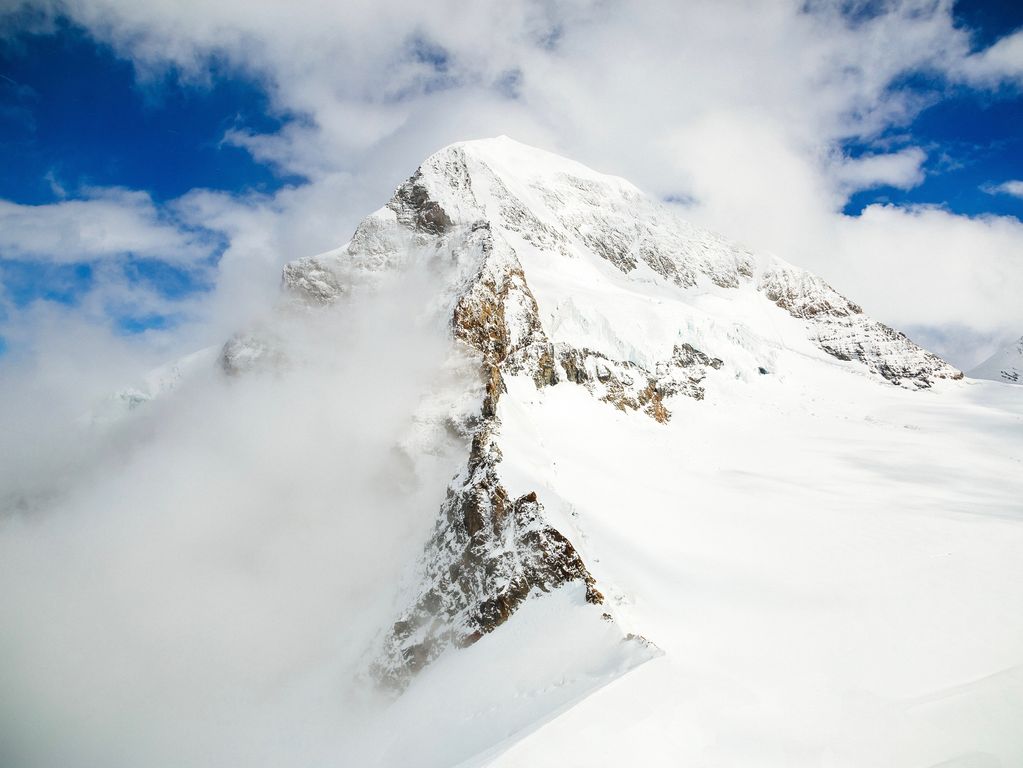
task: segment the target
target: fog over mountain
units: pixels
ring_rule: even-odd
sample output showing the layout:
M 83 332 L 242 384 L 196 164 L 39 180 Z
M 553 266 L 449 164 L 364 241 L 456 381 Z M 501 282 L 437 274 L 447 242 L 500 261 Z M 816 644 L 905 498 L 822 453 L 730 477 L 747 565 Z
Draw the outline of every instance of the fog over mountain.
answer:
M 21 379 L 4 382 L 0 546 L 0 763 L 26 768 L 266 766 L 819 765 L 1010 766 L 1023 759 L 1023 559 L 1023 398 L 1011 383 L 973 378 L 863 309 L 854 293 L 780 257 L 694 225 L 629 182 L 503 136 L 456 143 L 431 154 L 338 248 L 293 259 L 283 268 L 279 295 L 217 343 L 155 366 L 149 375 L 102 390 L 114 370 L 83 381 L 79 399 L 47 398 L 45 370 L 32 397 Z M 89 351 L 87 335 L 64 341 Z
M 7 50 L 0 93 L 9 123 L 9 168 L 0 205 L 0 344 L 9 350 L 4 362 L 46 367 L 71 359 L 80 343 L 64 347 L 69 333 L 90 339 L 75 376 L 94 378 L 86 361 L 101 354 L 104 369 L 122 365 L 131 376 L 210 344 L 256 317 L 271 300 L 283 263 L 337 246 L 428 155 L 451 142 L 504 134 L 625 177 L 696 224 L 811 270 L 853 297 L 871 316 L 903 331 L 966 371 L 1020 333 L 1023 235 L 1018 136 L 1023 64 L 1019 9 L 997 0 L 892 0 L 888 2 L 630 2 L 513 0 L 491 8 L 456 2 L 351 2 L 329 7 L 314 0 L 224 0 L 214 5 L 196 0 L 13 0 L 0 4 L 0 42 Z M 79 47 L 91 52 L 83 61 L 66 53 Z M 141 338 L 121 339 L 125 327 Z

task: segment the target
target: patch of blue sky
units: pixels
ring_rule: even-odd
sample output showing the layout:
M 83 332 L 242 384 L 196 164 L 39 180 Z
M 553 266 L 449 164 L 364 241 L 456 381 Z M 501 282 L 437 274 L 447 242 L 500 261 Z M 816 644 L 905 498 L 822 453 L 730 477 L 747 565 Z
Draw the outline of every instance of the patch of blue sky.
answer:
M 75 263 L 71 264 L 34 261 L 6 260 L 0 259 L 0 278 L 6 298 L 20 309 L 35 301 L 42 300 L 69 306 L 77 305 L 83 296 L 92 288 L 94 280 L 94 267 L 88 263 Z
M 1023 220 L 1023 198 L 997 191 L 1000 184 L 1023 178 L 1023 95 L 1018 88 L 1007 85 L 993 91 L 974 89 L 945 82 L 926 73 L 913 73 L 892 86 L 929 104 L 909 125 L 891 130 L 869 142 L 850 141 L 842 149 L 851 157 L 913 145 L 921 147 L 927 154 L 922 183 L 910 189 L 881 186 L 853 194 L 844 208 L 845 214 L 856 215 L 870 204 L 935 205 L 965 216 L 987 214 L 1011 216 Z M 973 51 L 981 50 L 1023 27 L 1023 4 L 993 0 L 958 0 L 954 6 L 955 24 L 969 31 Z
M 1004 36 L 1013 32 L 1023 26 L 1023 4 L 1015 0 L 957 0 L 952 8 L 956 24 L 969 30 L 974 51 L 988 47 Z
M 164 330 L 172 328 L 180 322 L 180 318 L 173 315 L 148 314 L 139 316 L 122 315 L 116 318 L 115 323 L 116 329 L 121 333 L 127 335 L 136 334 L 151 330 Z
M 909 125 L 898 126 L 868 140 L 848 140 L 841 149 L 848 158 L 893 151 L 915 145 L 927 152 L 923 182 L 907 190 L 884 185 L 855 192 L 843 207 L 846 215 L 857 215 L 870 204 L 935 205 L 961 215 L 1006 215 L 1023 219 L 1023 199 L 995 191 L 1002 183 L 1023 178 L 1023 93 L 1008 85 L 993 91 L 957 86 L 926 72 L 914 72 L 890 86 L 924 107 Z M 953 7 L 954 22 L 969 33 L 973 50 L 981 50 L 1023 26 L 1023 3 L 1012 3 L 1001 0 L 958 0 Z M 844 0 L 842 11 L 851 24 L 863 23 L 881 12 L 886 5 L 878 0 Z
M 275 132 L 297 116 L 275 114 L 263 84 L 230 71 L 215 60 L 209 62 L 209 79 L 201 83 L 191 83 L 172 70 L 157 82 L 137 83 L 132 63 L 117 57 L 112 49 L 95 41 L 81 29 L 64 23 L 54 34 L 22 34 L 0 43 L 0 153 L 5 159 L 4 173 L 0 175 L 0 197 L 24 204 L 48 203 L 88 187 L 118 186 L 146 190 L 158 201 L 169 200 L 197 187 L 241 193 L 250 190 L 269 193 L 303 179 L 279 174 L 273 167 L 256 161 L 245 149 L 223 142 L 226 131 L 236 128 L 258 133 Z
M 941 206 L 957 214 L 971 215 L 986 214 L 1008 215 L 1023 219 L 1023 199 L 994 191 L 995 187 L 1007 181 L 1023 179 L 1023 94 L 1005 89 L 994 93 L 958 87 L 937 98 L 907 126 L 894 129 L 870 141 L 850 141 L 842 148 L 848 156 L 854 157 L 875 152 L 894 151 L 909 145 L 921 147 L 927 154 L 923 182 L 907 190 L 884 186 L 852 194 L 843 211 L 854 216 L 872 203 L 905 205 L 920 204 Z M 914 89 L 922 95 L 939 85 L 915 77 L 910 83 L 900 86 Z
M 76 26 L 61 22 L 53 34 L 20 34 L 0 40 L 0 156 L 5 160 L 0 179 L 0 198 L 27 205 L 42 205 L 85 194 L 90 188 L 121 187 L 147 191 L 159 205 L 198 187 L 235 193 L 268 193 L 305 181 L 256 160 L 247 150 L 222 141 L 232 128 L 255 133 L 274 133 L 301 116 L 275 113 L 263 83 L 240 75 L 212 59 L 204 82 L 192 83 L 172 70 L 158 81 L 138 82 L 132 65 Z M 0 252 L 0 279 L 6 299 L 19 308 L 39 300 L 75 307 L 96 284 L 96 265 L 86 262 L 70 264 L 28 260 Z M 206 262 L 184 268 L 129 253 L 117 257 L 114 263 L 129 285 L 140 285 L 166 300 L 180 300 L 211 288 L 210 273 L 224 247 L 211 232 L 211 255 Z M 131 316 L 111 307 L 111 321 L 125 334 L 170 326 L 181 319 L 171 315 Z
M 125 277 L 130 283 L 147 287 L 163 298 L 171 300 L 181 299 L 197 293 L 211 290 L 213 286 L 210 273 L 207 269 L 183 268 L 155 259 L 141 258 L 130 258 L 124 261 L 122 269 Z

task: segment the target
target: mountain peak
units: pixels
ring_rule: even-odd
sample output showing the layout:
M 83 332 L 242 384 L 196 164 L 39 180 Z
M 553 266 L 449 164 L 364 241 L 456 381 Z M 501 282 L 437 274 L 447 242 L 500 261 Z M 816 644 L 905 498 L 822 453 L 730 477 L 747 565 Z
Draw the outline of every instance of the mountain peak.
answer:
M 351 289 L 416 263 L 436 261 L 440 252 L 456 255 L 456 262 L 437 266 L 450 277 L 442 288 L 452 311 L 476 268 L 521 272 L 539 306 L 536 320 L 553 338 L 615 358 L 652 366 L 670 357 L 676 344 L 690 342 L 680 327 L 699 337 L 709 333 L 708 315 L 730 306 L 718 319 L 735 322 L 752 310 L 762 315 L 764 298 L 803 324 L 793 330 L 791 344 L 811 344 L 836 360 L 857 362 L 894 383 L 927 387 L 935 378 L 954 378 L 962 374 L 895 331 L 865 316 L 860 308 L 816 276 L 772 256 L 761 255 L 684 221 L 674 210 L 647 196 L 628 181 L 598 173 L 576 162 L 502 136 L 452 144 L 431 155 L 397 191 L 387 205 L 363 220 L 349 243 L 336 251 L 288 264 L 283 283 L 300 300 L 327 304 Z M 614 306 L 634 306 L 636 292 L 665 298 L 680 314 L 646 328 L 646 333 L 624 332 L 635 320 Z M 472 259 L 461 260 L 466 248 L 482 248 L 486 239 L 484 267 Z M 752 372 L 766 366 L 750 364 Z
M 520 142 L 505 135 L 495 137 L 467 140 L 453 143 L 431 154 L 423 163 L 421 168 L 433 168 L 459 155 L 465 155 L 485 164 L 500 175 L 523 179 L 552 176 L 562 173 L 597 179 L 610 180 L 632 187 L 630 183 L 620 178 L 600 173 L 576 161 L 553 152 Z
M 332 304 L 360 292 L 385 290 L 391 277 L 417 270 L 430 277 L 432 287 L 422 295 L 432 321 L 447 327 L 456 349 L 479 365 L 476 413 L 451 419 L 470 444 L 465 465 L 453 481 L 409 588 L 371 666 L 376 677 L 399 688 L 448 649 L 468 646 L 503 624 L 529 597 L 576 584 L 594 609 L 615 620 L 569 522 L 552 519 L 541 487 L 525 487 L 513 493 L 503 468 L 509 446 L 501 441 L 503 412 L 515 409 L 524 392 L 577 387 L 608 410 L 666 425 L 683 401 L 698 401 L 730 379 L 754 388 L 766 379 L 797 382 L 811 370 L 832 370 L 917 390 L 963 374 L 875 319 L 818 277 L 772 256 L 758 254 L 692 225 L 630 183 L 504 137 L 456 143 L 431 155 L 380 210 L 367 217 L 342 249 L 288 264 L 282 277 L 287 294 L 302 308 Z M 239 372 L 252 360 L 276 360 L 265 341 L 244 336 L 226 347 L 221 361 L 226 371 Z

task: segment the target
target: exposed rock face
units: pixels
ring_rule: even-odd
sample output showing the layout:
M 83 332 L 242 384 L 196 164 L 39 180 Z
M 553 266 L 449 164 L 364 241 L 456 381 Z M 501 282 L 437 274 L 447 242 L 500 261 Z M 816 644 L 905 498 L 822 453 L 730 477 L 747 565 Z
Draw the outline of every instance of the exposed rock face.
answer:
M 233 376 L 259 369 L 279 367 L 285 359 L 276 341 L 271 334 L 264 332 L 250 332 L 233 336 L 223 347 L 217 361 L 224 373 Z
M 586 584 L 586 601 L 600 605 L 604 599 L 571 541 L 548 523 L 535 492 L 512 500 L 500 482 L 496 469 L 501 457 L 488 423 L 475 434 L 467 469 L 452 483 L 433 534 L 420 561 L 413 583 L 417 588 L 410 603 L 387 634 L 371 670 L 378 679 L 399 690 L 420 670 L 448 648 L 468 646 L 501 625 L 532 592 L 547 592 L 574 580 Z
M 422 181 L 422 172 L 418 170 L 415 174 L 397 190 L 387 207 L 395 212 L 398 222 L 416 231 L 436 235 L 443 234 L 454 224 L 439 203 L 430 199 L 428 191 Z
M 309 258 L 285 265 L 282 275 L 282 285 L 285 290 L 302 295 L 308 300 L 320 304 L 328 304 L 344 292 L 344 288 L 334 272 L 326 268 L 316 259 Z
M 828 354 L 845 361 L 857 361 L 894 384 L 908 383 L 920 388 L 930 387 L 934 379 L 960 379 L 964 374 L 937 356 L 917 346 L 903 334 L 864 315 L 861 308 L 840 294 L 818 276 L 784 265 L 774 265 L 761 276 L 759 288 L 769 300 L 795 317 L 806 321 L 809 336 Z
M 513 251 L 502 241 L 495 241 L 490 226 L 485 222 L 478 222 L 473 228 L 468 240 L 468 247 L 478 247 L 482 257 L 480 268 L 461 292 L 454 309 L 452 323 L 453 335 L 480 353 L 485 367 L 503 366 L 510 373 L 527 372 L 539 386 L 556 383 L 553 365 L 552 348 L 539 322 L 537 303 L 526 282 L 522 268 Z M 496 374 L 488 370 L 485 375 L 492 380 Z
M 930 387 L 935 379 L 961 379 L 963 374 L 936 355 L 916 346 L 903 334 L 881 323 L 860 316 L 841 320 L 835 319 L 821 325 L 815 338 L 823 350 L 841 360 L 853 360 L 863 363 L 869 370 L 880 375 L 894 384 L 908 384 L 920 388 Z
M 504 243 L 495 243 L 490 226 L 483 222 L 474 225 L 462 248 L 480 254 L 479 267 L 461 291 L 452 314 L 452 335 L 479 354 L 485 392 L 467 466 L 451 484 L 432 536 L 419 563 L 409 604 L 384 638 L 381 650 L 371 667 L 375 677 L 400 690 L 412 676 L 448 648 L 470 645 L 502 624 L 532 592 L 548 592 L 574 580 L 586 584 L 586 601 L 600 605 L 604 599 L 573 544 L 548 522 L 535 492 L 511 500 L 497 473 L 502 454 L 494 439 L 500 428 L 496 407 L 504 390 L 503 373 L 527 373 L 538 387 L 556 384 L 552 348 L 537 318 L 537 305 L 514 253 Z M 432 201 L 419 194 L 415 202 L 422 210 L 437 210 Z M 407 226 L 420 227 L 413 219 Z
M 688 344 L 676 346 L 670 359 L 659 363 L 652 372 L 632 362 L 612 360 L 600 353 L 587 349 L 576 349 L 563 344 L 556 347 L 557 356 L 568 380 L 584 386 L 599 399 L 623 410 L 638 410 L 663 423 L 669 420 L 671 415 L 664 403 L 665 399 L 675 395 L 685 395 L 701 401 L 705 392 L 700 384 L 706 376 L 707 368 L 720 369 L 724 361 L 710 357 Z

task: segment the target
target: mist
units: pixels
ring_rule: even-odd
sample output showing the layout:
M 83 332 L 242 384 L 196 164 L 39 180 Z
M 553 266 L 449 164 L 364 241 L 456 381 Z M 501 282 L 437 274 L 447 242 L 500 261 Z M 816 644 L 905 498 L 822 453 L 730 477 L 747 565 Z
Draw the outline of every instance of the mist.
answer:
M 17 366 L 3 382 L 3 457 L 0 550 L 0 763 L 21 768 L 109 766 L 350 765 L 389 702 L 364 676 L 376 635 L 392 622 L 396 586 L 419 554 L 447 484 L 468 450 L 453 424 L 459 404 L 444 400 L 445 383 L 459 382 L 452 390 L 471 392 L 475 364 L 453 350 L 444 325 L 422 307 L 421 296 L 431 296 L 428 275 L 410 274 L 332 308 L 312 312 L 281 306 L 267 320 L 279 362 L 230 377 L 211 364 L 186 377 L 174 391 L 110 418 L 111 400 L 95 396 L 104 375 L 53 377 L 53 386 L 33 387 L 41 362 Z

